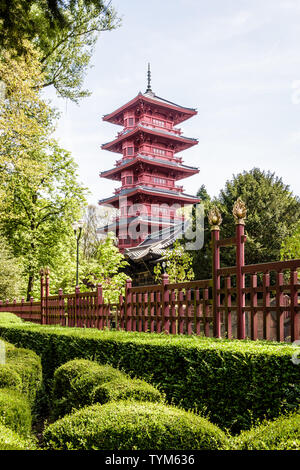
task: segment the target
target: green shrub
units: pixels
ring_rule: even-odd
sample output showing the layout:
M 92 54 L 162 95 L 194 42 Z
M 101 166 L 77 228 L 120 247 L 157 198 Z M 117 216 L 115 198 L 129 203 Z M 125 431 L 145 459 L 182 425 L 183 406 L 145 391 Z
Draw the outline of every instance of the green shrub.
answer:
M 8 428 L 0 424 L 0 450 L 34 450 L 37 448 L 35 443 L 30 439 L 25 439 L 20 436 L 15 432 Z
M 22 381 L 20 375 L 14 369 L 12 365 L 3 364 L 5 365 L 0 364 L 0 389 L 5 388 L 10 388 L 19 391 L 23 390 L 22 389 Z
M 299 366 L 292 363 L 291 358 L 295 351 L 294 347 L 290 344 L 259 341 L 242 341 L 199 337 L 193 336 L 133 333 L 119 331 L 99 331 L 95 329 L 69 328 L 28 324 L 0 326 L 0 336 L 17 345 L 32 349 L 42 356 L 43 370 L 48 381 L 52 379 L 55 369 L 64 363 L 76 358 L 92 359 L 104 364 L 109 362 L 113 366 L 160 388 L 166 395 L 168 402 L 178 404 L 186 409 L 194 408 L 201 411 L 208 410 L 211 421 L 224 428 L 228 427 L 233 432 L 250 428 L 254 420 L 261 419 L 275 419 L 282 411 L 298 407 L 293 391 L 300 385 Z
M 23 323 L 23 320 L 21 318 L 14 314 L 9 312 L 0 312 L 0 324 L 18 324 Z
M 25 436 L 29 434 L 31 429 L 31 410 L 30 405 L 25 396 L 14 390 L 10 389 L 0 389 L 0 423 L 8 427 L 14 431 Z
M 42 373 L 41 360 L 34 351 L 26 349 L 20 348 L 15 349 L 7 351 L 7 364 L 12 365 L 15 371 L 20 375 L 22 383 L 22 392 L 29 397 L 30 402 L 33 403 L 36 395 L 37 391 L 41 385 L 42 379 Z
M 34 351 L 21 348 L 17 348 L 12 344 L 5 342 L 5 364 L 0 364 L 0 387 L 12 388 L 21 392 L 29 398 L 31 404 L 33 404 L 37 391 L 40 388 L 42 380 L 42 373 L 41 360 Z
M 271 422 L 266 422 L 248 431 L 244 431 L 239 435 L 232 439 L 232 448 L 236 450 L 300 450 L 300 411 L 287 416 L 283 416 Z
M 76 359 L 68 362 L 60 367 L 55 371 L 53 383 L 53 416 L 58 417 L 62 416 L 70 411 L 92 403 L 92 393 L 95 387 L 99 385 L 107 382 L 113 379 L 122 380 L 127 376 L 122 372 L 108 365 L 101 365 L 96 362 L 82 359 Z
M 125 379 L 121 380 L 113 380 L 98 386 L 93 390 L 90 403 L 99 403 L 103 404 L 115 400 L 129 400 L 153 402 L 159 402 L 163 401 L 162 394 L 156 388 L 142 380 L 136 379 Z
M 207 420 L 191 412 L 158 403 L 119 401 L 101 405 L 97 404 L 82 409 L 55 422 L 45 430 L 44 435 L 46 447 L 54 449 L 99 450 L 145 450 L 150 449 L 171 450 L 208 449 L 206 450 L 223 449 L 227 446 L 227 438 L 221 430 Z

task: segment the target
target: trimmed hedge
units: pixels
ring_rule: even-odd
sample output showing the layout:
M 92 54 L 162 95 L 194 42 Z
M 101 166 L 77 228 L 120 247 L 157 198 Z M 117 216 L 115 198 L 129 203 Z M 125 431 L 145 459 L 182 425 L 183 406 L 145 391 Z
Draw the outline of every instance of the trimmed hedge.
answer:
M 248 431 L 243 432 L 232 440 L 232 448 L 236 450 L 300 450 L 300 410 L 297 412 L 287 416 L 283 416 L 271 422 L 266 422 Z
M 6 364 L 0 366 L 0 378 L 1 376 L 1 370 L 5 370 L 3 374 L 6 374 L 8 380 L 7 372 L 13 370 L 15 374 L 11 374 L 11 380 L 15 382 L 15 386 L 12 386 L 27 396 L 31 404 L 33 404 L 36 396 L 36 394 L 40 387 L 42 382 L 42 372 L 41 359 L 35 352 L 28 349 L 18 348 L 10 344 L 6 344 Z M 16 373 L 20 377 L 21 385 L 17 379 L 16 381 Z M 8 382 L 7 387 L 11 388 Z
M 21 318 L 14 314 L 9 312 L 0 312 L 0 324 L 18 324 L 23 323 L 23 320 Z
M 208 410 L 210 419 L 222 427 L 228 427 L 233 432 L 243 429 L 249 429 L 255 419 L 274 419 L 283 411 L 297 406 L 297 398 L 294 392 L 300 384 L 299 366 L 292 363 L 291 358 L 295 351 L 293 346 L 282 343 L 243 341 L 172 335 L 110 331 L 101 331 L 93 329 L 68 328 L 25 324 L 19 326 L 15 325 L 0 326 L 0 336 L 18 345 L 30 348 L 42 355 L 43 370 L 48 380 L 52 380 L 55 369 L 64 363 L 76 358 L 93 359 L 103 364 L 108 363 L 150 383 L 158 386 L 166 395 L 168 401 L 188 409 L 194 408 L 203 412 Z
M 20 436 L 15 432 L 1 424 L 0 425 L 0 450 L 36 450 L 37 448 L 36 444 L 30 439 L 25 439 Z
M 71 412 L 73 408 L 77 409 L 83 406 L 93 404 L 92 397 L 95 387 L 108 381 L 113 379 L 118 380 L 123 380 L 127 377 L 122 372 L 108 365 L 102 366 L 96 362 L 82 359 L 69 361 L 57 369 L 54 374 L 53 387 L 53 416 L 57 418 L 62 416 L 67 413 Z
M 10 388 L 19 391 L 23 390 L 22 389 L 22 380 L 18 372 L 14 370 L 13 366 L 11 365 L 3 364 L 5 365 L 0 365 L 0 389 L 5 388 Z
M 131 399 L 154 402 L 163 400 L 162 394 L 156 388 L 142 380 L 136 379 L 130 379 L 126 374 L 115 368 L 109 365 L 101 365 L 94 361 L 82 359 L 75 359 L 64 364 L 55 371 L 54 375 L 52 395 L 53 399 L 53 408 L 52 415 L 56 418 L 61 417 L 75 409 L 98 402 L 102 404 L 112 400 Z
M 154 387 L 143 380 L 135 379 L 125 379 L 121 381 L 115 380 L 99 385 L 93 390 L 91 398 L 91 403 L 97 403 L 104 404 L 110 401 L 125 400 L 143 401 L 152 402 L 163 402 L 163 395 Z
M 27 436 L 29 435 L 31 428 L 31 409 L 28 400 L 23 395 L 18 392 L 14 390 L 8 389 L 0 389 L 0 423 L 22 435 Z
M 205 419 L 190 412 L 158 403 L 120 401 L 101 405 L 97 404 L 82 409 L 73 414 L 68 415 L 52 424 L 44 431 L 44 440 L 46 447 L 51 449 L 88 450 L 145 450 L 149 449 L 172 450 L 186 450 L 193 449 L 206 450 L 224 449 L 228 444 L 226 436 L 219 428 Z

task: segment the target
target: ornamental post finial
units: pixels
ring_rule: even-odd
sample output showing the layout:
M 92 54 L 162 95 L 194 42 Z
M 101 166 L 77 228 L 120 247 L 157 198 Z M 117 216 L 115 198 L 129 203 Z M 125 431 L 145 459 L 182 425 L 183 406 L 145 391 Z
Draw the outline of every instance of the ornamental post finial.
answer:
M 209 223 L 211 226 L 211 231 L 216 230 L 220 230 L 220 226 L 222 222 L 222 217 L 220 212 L 217 206 L 214 205 L 211 209 L 209 213 L 208 218 Z
M 233 208 L 233 215 L 235 219 L 236 224 L 245 225 L 245 221 L 247 212 L 247 209 L 245 204 L 240 197 L 236 200 L 236 201 Z

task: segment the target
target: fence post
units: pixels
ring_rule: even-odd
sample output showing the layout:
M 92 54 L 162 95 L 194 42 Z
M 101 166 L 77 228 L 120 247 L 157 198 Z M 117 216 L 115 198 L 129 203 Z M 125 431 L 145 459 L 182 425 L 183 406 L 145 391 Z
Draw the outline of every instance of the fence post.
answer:
M 41 268 L 40 273 L 40 305 L 41 305 L 40 309 L 41 317 L 41 324 L 45 324 L 45 315 L 44 296 L 45 295 L 44 288 L 44 270 L 45 269 Z
M 291 303 L 290 308 L 291 316 L 290 314 L 291 324 L 291 341 L 293 342 L 299 340 L 299 312 L 295 309 L 298 305 L 298 292 L 296 288 L 296 286 L 298 282 L 298 275 L 297 271 L 292 269 L 290 275 L 290 281 Z
M 212 254 L 212 276 L 213 284 L 212 288 L 213 300 L 213 335 L 218 338 L 222 337 L 221 336 L 221 329 L 220 302 L 220 294 L 218 291 L 220 288 L 220 277 L 218 273 L 220 266 L 220 248 L 218 243 L 220 236 L 220 226 L 222 222 L 222 218 L 219 210 L 215 205 L 211 210 L 208 217 L 211 228 Z
M 245 276 L 242 271 L 245 264 L 245 256 L 244 252 L 245 242 L 244 230 L 246 214 L 247 212 L 246 207 L 241 198 L 238 198 L 234 205 L 233 210 L 233 214 L 235 219 L 236 225 L 236 272 L 237 294 L 237 313 L 238 329 L 238 339 L 245 339 L 246 335 L 245 326 L 245 293 L 242 292 L 245 287 Z
M 131 331 L 132 311 L 132 304 L 131 306 L 132 299 L 132 295 L 131 291 L 132 283 L 131 279 L 127 279 L 126 281 L 125 294 L 125 322 L 126 320 L 125 329 L 127 331 Z
M 97 328 L 102 330 L 103 328 L 103 305 L 102 288 L 102 284 L 98 284 L 97 287 L 97 311 L 96 318 L 97 316 L 96 325 Z
M 77 286 L 75 288 L 75 310 L 74 321 L 74 325 L 75 327 L 80 326 L 77 324 L 77 320 L 79 311 L 79 302 L 80 288 L 81 287 Z
M 24 305 L 25 299 L 26 298 L 22 297 L 21 302 L 21 313 L 23 319 L 23 317 Z
M 58 298 L 58 303 L 59 319 L 60 325 L 65 326 L 65 322 L 64 307 L 63 291 L 62 288 L 59 288 L 58 292 L 59 300 Z
M 45 270 L 46 279 L 45 282 L 45 322 L 47 325 L 49 322 L 49 318 L 48 320 L 49 312 L 49 307 L 48 300 L 50 293 L 50 281 L 49 279 L 50 271 L 48 267 Z
M 33 315 L 34 311 L 33 313 L 33 303 L 34 299 L 31 295 L 30 300 L 30 307 L 29 318 L 32 319 Z
M 165 274 L 162 274 L 162 330 L 163 332 L 168 334 L 169 332 L 170 327 L 169 312 L 169 291 L 168 287 L 169 281 L 169 277 L 167 273 L 163 273 Z

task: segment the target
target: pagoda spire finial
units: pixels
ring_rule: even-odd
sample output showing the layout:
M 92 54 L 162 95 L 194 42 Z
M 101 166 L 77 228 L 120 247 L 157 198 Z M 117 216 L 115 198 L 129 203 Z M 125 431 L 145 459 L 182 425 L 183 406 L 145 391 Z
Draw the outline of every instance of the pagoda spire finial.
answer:
M 153 93 L 151 87 L 151 73 L 150 64 L 148 61 L 148 65 L 147 80 L 147 88 L 145 93 Z

